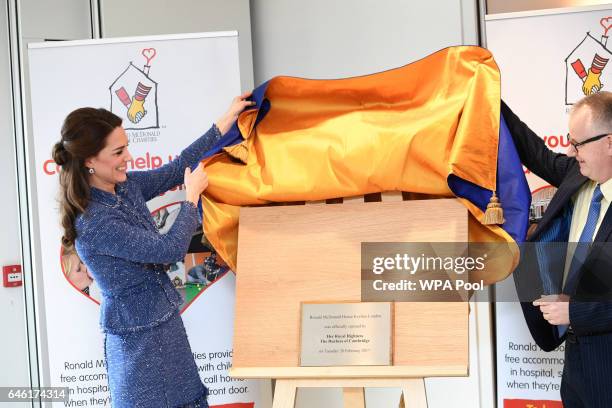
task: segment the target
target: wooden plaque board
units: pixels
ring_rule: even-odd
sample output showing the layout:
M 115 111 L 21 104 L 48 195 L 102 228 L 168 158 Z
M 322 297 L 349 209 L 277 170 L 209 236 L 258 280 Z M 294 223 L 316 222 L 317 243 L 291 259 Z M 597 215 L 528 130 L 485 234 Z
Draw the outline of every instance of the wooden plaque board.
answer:
M 240 216 L 233 363 L 230 375 L 246 378 L 373 377 L 414 377 L 468 375 L 468 304 L 464 302 L 404 302 L 395 304 L 393 344 L 393 366 L 371 367 L 299 367 L 300 343 L 300 302 L 326 302 L 361 301 L 361 242 L 468 242 L 468 210 L 455 199 L 307 205 L 242 208 Z

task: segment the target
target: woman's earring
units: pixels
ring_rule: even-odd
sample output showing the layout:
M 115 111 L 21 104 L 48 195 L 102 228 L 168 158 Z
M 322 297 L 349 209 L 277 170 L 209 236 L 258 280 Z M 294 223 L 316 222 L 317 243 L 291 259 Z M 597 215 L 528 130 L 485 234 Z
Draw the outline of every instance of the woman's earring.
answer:
M 95 172 L 96 171 L 92 168 L 89 168 L 88 170 L 89 174 L 94 174 Z

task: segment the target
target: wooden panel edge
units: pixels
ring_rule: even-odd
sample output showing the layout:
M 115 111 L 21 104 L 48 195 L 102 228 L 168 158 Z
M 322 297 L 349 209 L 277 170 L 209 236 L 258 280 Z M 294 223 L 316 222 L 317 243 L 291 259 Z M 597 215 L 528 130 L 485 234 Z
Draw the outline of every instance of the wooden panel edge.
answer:
M 366 366 L 324 367 L 233 367 L 228 371 L 231 377 L 248 379 L 253 378 L 412 378 L 435 377 L 453 377 L 468 376 L 468 366 L 412 366 L 408 367 Z

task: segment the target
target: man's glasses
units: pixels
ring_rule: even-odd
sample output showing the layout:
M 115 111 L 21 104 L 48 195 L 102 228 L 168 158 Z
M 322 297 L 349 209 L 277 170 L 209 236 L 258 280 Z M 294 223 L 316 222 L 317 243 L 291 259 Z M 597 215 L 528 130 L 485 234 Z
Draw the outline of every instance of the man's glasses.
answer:
M 581 142 L 573 142 L 569 133 L 566 136 L 568 143 L 572 145 L 575 151 L 578 152 L 578 148 L 584 145 L 601 139 L 611 134 L 612 134 L 612 133 L 607 133 L 598 135 L 587 139 Z

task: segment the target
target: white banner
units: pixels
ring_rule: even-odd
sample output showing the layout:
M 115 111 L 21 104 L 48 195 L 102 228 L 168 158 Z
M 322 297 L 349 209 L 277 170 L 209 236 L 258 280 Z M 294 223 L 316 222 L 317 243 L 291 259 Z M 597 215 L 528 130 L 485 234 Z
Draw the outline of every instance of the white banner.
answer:
M 82 41 L 30 45 L 29 54 L 32 126 L 28 153 L 34 166 L 28 174 L 32 183 L 32 212 L 37 220 L 32 231 L 37 295 L 38 333 L 41 352 L 42 385 L 69 387 L 71 404 L 54 403 L 54 406 L 110 406 L 103 350 L 103 336 L 98 325 L 100 292 L 75 254 L 60 254 L 60 230 L 58 211 L 58 168 L 50 157 L 53 144 L 59 140 L 62 121 L 70 111 L 83 106 L 104 107 L 119 115 L 128 134 L 133 161 L 129 164 L 130 170 L 154 169 L 170 161 L 185 147 L 207 130 L 229 105 L 232 98 L 240 93 L 237 32 L 229 32 L 126 39 Z M 184 298 L 182 315 L 201 377 L 210 390 L 209 404 L 244 408 L 271 406 L 270 381 L 240 380 L 228 378 L 228 369 L 231 365 L 235 279 L 233 272 L 221 273 L 204 248 L 171 267 L 171 278 Z M 173 207 L 184 198 L 184 190 L 180 187 L 147 203 L 160 229 L 168 228 L 173 219 Z M 142 107 L 131 104 L 139 83 L 149 89 Z
M 612 64 L 608 61 L 612 55 L 612 43 L 607 44 L 608 29 L 612 28 L 612 9 L 603 6 L 570 10 L 546 11 L 538 13 L 516 13 L 487 17 L 486 26 L 487 48 L 492 52 L 501 72 L 502 84 L 502 97 L 519 117 L 535 132 L 542 137 L 550 148 L 559 152 L 565 152 L 568 146 L 566 139 L 569 108 L 572 104 L 584 96 L 586 91 L 612 90 Z M 518 303 L 500 303 L 496 305 L 498 407 L 511 408 L 519 407 L 548 408 L 561 407 L 559 390 L 563 366 L 563 345 L 556 351 L 546 354 L 536 346 L 528 330 Z M 540 211 L 539 202 L 546 202 L 555 190 L 540 179 L 528 173 L 527 177 L 532 191 L 535 210 Z M 515 285 L 509 279 L 501 285 Z

